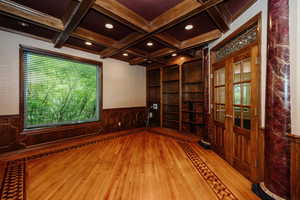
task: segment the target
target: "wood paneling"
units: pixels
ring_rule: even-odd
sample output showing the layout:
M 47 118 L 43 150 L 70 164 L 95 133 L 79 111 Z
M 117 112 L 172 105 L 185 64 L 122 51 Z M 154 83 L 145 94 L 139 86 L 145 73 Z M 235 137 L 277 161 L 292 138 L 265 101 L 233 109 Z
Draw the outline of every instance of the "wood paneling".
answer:
M 226 139 L 225 133 L 225 129 L 224 124 L 216 122 L 215 121 L 212 130 L 211 140 L 211 144 L 215 152 L 220 155 L 220 156 L 224 158 L 225 154 L 225 137 Z
M 17 145 L 17 141 L 18 135 L 20 131 L 20 119 L 18 115 L 10 115 L 8 116 L 0 116 L 0 152 L 7 151 L 14 149 Z
M 300 196 L 300 154 L 300 136 L 293 135 L 289 135 L 291 142 L 291 170 L 290 174 L 291 190 L 291 200 L 298 200 Z
M 55 142 L 55 141 L 69 138 L 80 137 L 89 135 L 102 134 L 117 131 L 131 129 L 145 126 L 145 107 L 133 107 L 131 108 L 126 108 L 104 109 L 102 113 L 102 121 L 98 122 L 88 123 L 75 125 L 65 126 L 54 128 L 44 129 L 33 131 L 29 134 L 24 135 L 20 135 L 21 124 L 20 123 L 20 116 L 0 116 L 0 152 L 10 151 L 22 148 L 22 142 L 26 147 L 43 143 Z M 118 126 L 119 121 L 122 125 Z

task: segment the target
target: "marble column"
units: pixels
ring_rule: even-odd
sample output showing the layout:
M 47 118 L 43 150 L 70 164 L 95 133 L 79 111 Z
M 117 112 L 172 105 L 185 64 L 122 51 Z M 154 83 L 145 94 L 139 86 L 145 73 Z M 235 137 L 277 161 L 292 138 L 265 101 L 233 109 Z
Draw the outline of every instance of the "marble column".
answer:
M 291 119 L 290 96 L 290 75 L 289 24 L 289 0 L 269 0 L 268 10 L 268 46 L 267 69 L 266 107 L 265 134 L 265 172 L 264 189 L 280 197 L 286 199 L 290 199 L 290 144 L 286 134 L 291 133 Z
M 209 111 L 209 76 L 210 78 L 209 69 L 209 49 L 207 48 L 206 47 L 203 51 L 203 56 L 202 54 L 203 59 L 202 66 L 203 64 L 202 70 L 203 68 L 204 89 L 204 122 L 206 125 L 204 129 L 200 143 L 200 145 L 204 147 L 205 148 L 210 148 L 210 141 L 209 134 L 211 129 L 209 128 L 211 127 Z

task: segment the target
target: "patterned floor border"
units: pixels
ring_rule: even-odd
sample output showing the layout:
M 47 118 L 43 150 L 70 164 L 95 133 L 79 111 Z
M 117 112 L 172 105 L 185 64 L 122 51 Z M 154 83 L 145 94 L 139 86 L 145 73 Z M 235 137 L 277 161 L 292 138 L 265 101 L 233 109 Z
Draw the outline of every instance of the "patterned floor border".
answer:
M 192 147 L 191 144 L 181 142 L 177 142 L 188 157 L 192 163 L 199 173 L 204 179 L 214 192 L 219 200 L 238 200 L 238 199 L 227 187 L 217 176 L 207 165 L 200 157 Z
M 54 154 L 84 147 L 89 145 L 96 144 L 106 141 L 132 135 L 139 132 L 130 132 L 130 133 L 108 137 L 80 144 L 75 145 L 68 147 L 55 150 L 34 155 L 11 161 L 7 163 L 5 174 L 1 187 L 0 192 L 0 200 L 26 200 L 26 182 L 25 178 L 26 162 L 32 160 L 38 159 L 44 157 Z M 199 173 L 204 179 L 212 189 L 220 200 L 239 200 L 226 186 L 206 164 L 194 150 L 191 146 L 190 141 L 182 141 L 182 139 L 177 137 L 163 134 L 158 134 L 160 135 L 167 136 L 177 140 L 181 140 L 177 142 L 190 160 Z

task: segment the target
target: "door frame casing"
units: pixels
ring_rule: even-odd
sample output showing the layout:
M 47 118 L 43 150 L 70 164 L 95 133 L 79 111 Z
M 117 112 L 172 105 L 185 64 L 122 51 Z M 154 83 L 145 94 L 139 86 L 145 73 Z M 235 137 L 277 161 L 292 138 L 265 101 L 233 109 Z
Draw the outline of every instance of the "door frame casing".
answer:
M 211 76 L 210 83 L 210 113 L 212 124 L 214 123 L 214 95 L 213 86 L 214 88 L 213 78 L 214 66 L 218 63 L 226 62 L 226 68 L 229 63 L 228 62 L 229 57 L 233 58 L 234 56 L 238 55 L 246 49 L 251 48 L 257 45 L 257 60 L 254 61 L 257 66 L 256 71 L 257 76 L 257 81 L 255 82 L 257 90 L 257 95 L 255 96 L 256 106 L 256 112 L 257 124 L 258 130 L 256 134 L 250 137 L 255 137 L 251 141 L 251 154 L 254 159 L 251 165 L 250 177 L 249 177 L 251 181 L 256 182 L 263 180 L 264 172 L 264 157 L 258 154 L 264 153 L 264 149 L 263 132 L 261 126 L 261 12 L 260 12 L 239 28 L 231 34 L 210 50 L 210 72 Z M 221 60 L 216 63 L 216 56 L 215 52 L 220 48 L 233 39 L 239 34 L 255 24 L 257 24 L 257 40 L 237 51 L 230 54 Z M 233 158 L 234 154 L 233 145 L 233 139 L 234 135 L 233 130 L 230 130 L 229 133 L 225 132 L 228 136 L 226 143 L 229 147 L 225 147 L 225 154 L 223 158 L 233 165 Z M 228 102 L 226 102 L 226 110 L 228 110 L 227 108 L 231 104 Z M 233 116 L 233 112 L 229 112 L 224 114 Z M 226 91 L 226 94 L 232 95 L 231 92 Z M 228 123 L 227 117 L 225 119 L 225 123 Z M 252 94 L 251 96 L 251 102 L 252 100 Z M 214 131 L 214 128 L 210 129 Z M 212 133 L 209 134 L 212 135 Z

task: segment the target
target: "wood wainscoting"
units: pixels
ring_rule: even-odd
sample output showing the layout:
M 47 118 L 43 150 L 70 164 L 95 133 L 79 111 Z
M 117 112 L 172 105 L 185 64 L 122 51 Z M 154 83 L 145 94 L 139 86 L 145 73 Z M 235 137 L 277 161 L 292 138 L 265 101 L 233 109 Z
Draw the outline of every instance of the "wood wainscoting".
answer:
M 131 129 L 136 128 L 145 127 L 145 122 L 146 116 L 145 107 L 130 107 L 126 108 L 121 108 L 103 109 L 101 122 L 95 122 L 82 124 L 63 126 L 54 128 L 44 129 L 32 131 L 26 134 L 20 134 L 21 132 L 20 115 L 0 116 L 0 153 L 25 148 L 30 146 L 53 142 L 58 140 L 62 140 L 77 137 L 100 134 L 123 130 Z
M 18 133 L 20 132 L 20 119 L 19 115 L 7 115 L 3 116 L 0 116 L 0 152 L 13 150 L 13 146 L 16 146 L 16 142 L 18 137 Z
M 293 135 L 289 135 L 289 137 L 291 141 L 291 181 L 291 200 L 298 200 L 300 196 L 300 154 L 300 136 Z

